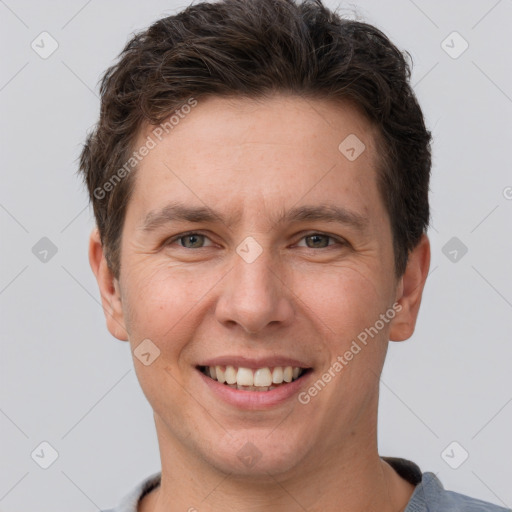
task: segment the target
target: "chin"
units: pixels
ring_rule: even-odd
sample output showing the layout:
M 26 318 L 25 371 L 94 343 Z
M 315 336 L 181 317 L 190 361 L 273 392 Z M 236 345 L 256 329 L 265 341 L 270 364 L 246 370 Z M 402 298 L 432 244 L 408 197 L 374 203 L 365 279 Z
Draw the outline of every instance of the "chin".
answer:
M 242 478 L 249 477 L 266 481 L 270 478 L 293 472 L 295 468 L 299 467 L 307 454 L 308 448 L 304 442 L 300 440 L 299 436 L 283 432 L 278 435 L 274 429 L 252 432 L 237 432 L 231 437 L 227 436 L 220 444 L 224 443 L 225 448 L 213 453 L 209 451 L 204 456 L 208 463 L 224 473 L 229 473 L 234 477 Z

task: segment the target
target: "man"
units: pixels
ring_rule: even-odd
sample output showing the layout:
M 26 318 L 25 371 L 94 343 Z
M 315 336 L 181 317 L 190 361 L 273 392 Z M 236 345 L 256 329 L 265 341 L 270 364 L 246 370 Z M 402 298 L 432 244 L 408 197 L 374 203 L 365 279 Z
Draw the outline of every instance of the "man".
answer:
M 437 478 L 409 461 L 378 456 L 376 428 L 380 377 L 389 341 L 405 341 L 413 332 L 430 263 L 428 190 L 431 162 L 430 135 L 410 85 L 410 70 L 403 56 L 379 30 L 367 24 L 341 19 L 317 1 L 297 4 L 289 0 L 225 0 L 214 4 L 200 3 L 161 20 L 133 38 L 103 79 L 100 121 L 83 149 L 80 165 L 90 193 L 97 224 L 90 240 L 90 261 L 99 285 L 109 331 L 118 339 L 129 341 L 139 382 L 153 409 L 163 468 L 127 494 L 115 512 L 234 511 L 500 511 L 505 509 L 445 490 Z

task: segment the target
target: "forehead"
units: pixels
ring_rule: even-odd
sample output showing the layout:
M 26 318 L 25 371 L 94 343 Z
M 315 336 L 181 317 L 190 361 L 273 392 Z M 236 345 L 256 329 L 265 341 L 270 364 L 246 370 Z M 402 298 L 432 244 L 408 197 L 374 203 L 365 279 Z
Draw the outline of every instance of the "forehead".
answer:
M 235 145 L 252 144 L 256 150 L 258 144 L 266 145 L 266 150 L 270 151 L 269 145 L 292 146 L 295 151 L 304 152 L 319 150 L 338 155 L 339 145 L 348 135 L 356 135 L 366 146 L 367 154 L 375 152 L 375 140 L 379 134 L 379 130 L 355 103 L 347 100 L 332 100 L 302 97 L 289 94 L 275 94 L 269 97 L 254 98 L 210 96 L 193 101 L 195 107 L 190 107 L 192 100 L 187 101 L 164 119 L 160 125 L 144 124 L 139 131 L 137 146 L 143 145 L 148 136 L 160 147 L 162 142 L 167 146 L 194 145 L 199 152 L 203 153 L 205 149 L 218 143 Z M 303 141 L 310 142 L 304 146 L 298 146 Z M 194 138 L 190 139 L 193 131 Z
M 279 204 L 279 214 L 283 209 L 283 205 L 287 200 L 290 206 L 304 198 L 309 203 L 342 200 L 354 206 L 367 196 L 362 210 L 375 199 L 378 153 L 376 145 L 377 129 L 354 104 L 278 95 L 270 98 L 258 99 L 212 97 L 198 100 L 195 106 L 170 117 L 159 126 L 143 126 L 136 145 L 141 146 L 150 140 L 152 148 L 139 163 L 135 176 L 134 197 L 143 211 L 178 198 L 209 206 L 216 206 L 236 202 L 238 211 L 251 205 L 265 207 L 274 203 Z

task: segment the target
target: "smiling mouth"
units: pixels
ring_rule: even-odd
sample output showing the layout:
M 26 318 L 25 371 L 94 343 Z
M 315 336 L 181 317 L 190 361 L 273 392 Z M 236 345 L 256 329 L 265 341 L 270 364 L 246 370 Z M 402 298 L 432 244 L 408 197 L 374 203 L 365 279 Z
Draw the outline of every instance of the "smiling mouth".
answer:
M 312 369 L 288 366 L 282 367 L 266 367 L 254 369 L 232 366 L 227 366 L 199 366 L 198 369 L 209 378 L 234 389 L 248 391 L 270 391 L 299 379 Z

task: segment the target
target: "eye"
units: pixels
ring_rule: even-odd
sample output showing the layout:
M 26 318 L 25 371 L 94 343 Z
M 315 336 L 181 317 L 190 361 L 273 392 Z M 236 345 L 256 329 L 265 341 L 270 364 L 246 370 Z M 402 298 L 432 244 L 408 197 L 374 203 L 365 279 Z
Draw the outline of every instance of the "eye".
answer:
M 329 235 L 321 233 L 312 233 L 303 237 L 301 240 L 306 240 L 306 246 L 313 249 L 318 248 L 325 248 L 329 246 L 337 244 L 340 245 L 344 245 L 344 242 Z M 336 244 L 329 244 L 329 240 L 333 240 Z M 308 243 L 307 240 L 311 240 L 311 243 Z
M 180 246 L 187 249 L 197 249 L 202 248 L 205 240 L 209 240 L 207 236 L 203 234 L 196 232 L 188 232 L 179 235 L 170 239 L 163 244 L 167 246 L 172 245 L 176 241 L 180 241 Z
M 187 232 L 176 236 L 164 242 L 164 246 L 170 246 L 179 241 L 180 247 L 187 249 L 198 249 L 207 247 L 212 245 L 211 240 L 204 234 L 197 232 Z M 333 245 L 348 245 L 345 241 L 323 233 L 312 233 L 302 237 L 301 240 L 306 240 L 306 247 L 310 249 L 320 249 L 329 247 Z M 210 245 L 205 245 L 205 241 L 210 241 Z M 331 241 L 335 243 L 328 243 Z M 299 243 L 297 246 L 301 246 Z

